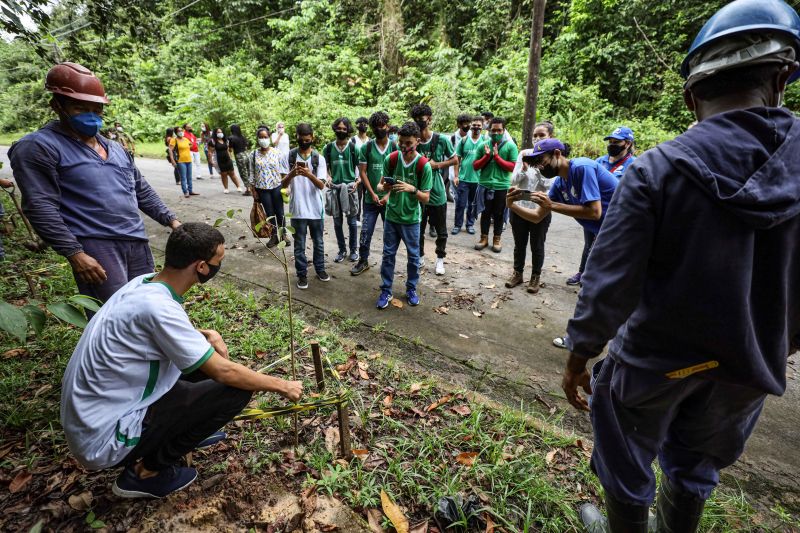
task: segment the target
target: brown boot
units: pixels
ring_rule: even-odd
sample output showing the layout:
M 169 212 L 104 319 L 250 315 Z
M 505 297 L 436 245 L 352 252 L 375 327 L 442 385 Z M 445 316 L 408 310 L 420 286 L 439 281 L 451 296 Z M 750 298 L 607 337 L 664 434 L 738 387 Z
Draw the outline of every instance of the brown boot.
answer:
M 493 252 L 498 253 L 500 253 L 502 249 L 501 240 L 501 236 L 497 235 L 495 235 L 493 239 L 493 243 L 491 248 Z
M 481 234 L 481 237 L 479 242 L 474 246 L 475 250 L 482 250 L 488 246 L 488 235 L 484 234 Z
M 540 284 L 540 276 L 532 274 L 529 282 L 527 288 L 527 293 L 535 294 L 539 292 Z
M 505 288 L 513 288 L 523 283 L 522 273 L 515 271 L 505 283 Z

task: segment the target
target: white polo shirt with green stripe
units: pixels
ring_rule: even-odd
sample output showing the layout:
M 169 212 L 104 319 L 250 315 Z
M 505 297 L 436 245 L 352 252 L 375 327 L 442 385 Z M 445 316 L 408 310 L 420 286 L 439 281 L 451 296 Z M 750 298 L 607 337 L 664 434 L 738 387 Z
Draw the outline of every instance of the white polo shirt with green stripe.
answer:
M 89 322 L 68 364 L 62 381 L 61 420 L 70 450 L 82 465 L 89 469 L 104 469 L 119 463 L 140 440 L 143 420 L 148 408 L 174 386 L 181 374 L 195 371 L 210 358 L 214 350 L 204 336 L 194 328 L 182 306 L 183 300 L 165 283 L 151 281 L 155 274 L 148 274 L 134 279 L 118 290 Z

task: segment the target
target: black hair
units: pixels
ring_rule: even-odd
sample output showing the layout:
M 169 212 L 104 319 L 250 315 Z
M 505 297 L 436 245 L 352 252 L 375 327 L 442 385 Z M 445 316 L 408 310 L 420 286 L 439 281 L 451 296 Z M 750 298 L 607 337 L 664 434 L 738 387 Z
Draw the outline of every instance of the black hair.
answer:
M 173 134 L 174 136 L 174 128 L 168 127 L 170 128 L 166 128 L 165 137 L 171 137 Z
M 489 122 L 489 127 L 490 127 L 494 124 L 501 124 L 505 130 L 506 125 L 506 121 L 507 120 L 502 117 L 496 116 L 498 117 L 492 117 Z
M 165 253 L 165 267 L 181 269 L 185 268 L 198 260 L 207 261 L 216 255 L 218 246 L 225 243 L 224 237 L 220 231 L 208 224 L 197 222 L 188 222 L 181 225 L 171 233 L 166 244 Z
M 389 128 L 389 133 L 397 133 L 399 130 L 398 126 L 394 125 L 390 125 Z
M 335 131 L 338 125 L 343 124 L 347 127 L 347 133 L 349 134 L 353 132 L 353 127 L 351 122 L 349 118 L 345 117 L 340 117 L 332 122 L 331 128 Z
M 410 111 L 410 117 L 413 119 L 423 116 L 432 116 L 433 112 L 429 105 L 420 103 L 413 106 Z
M 694 96 L 702 100 L 710 101 L 720 97 L 737 93 L 742 93 L 767 88 L 772 80 L 785 65 L 770 63 L 760 65 L 740 67 L 721 71 L 692 85 L 690 90 Z
M 181 127 L 185 130 L 188 123 L 184 123 Z
M 399 128 L 398 132 L 398 136 L 412 137 L 419 138 L 420 134 L 420 130 L 416 123 L 410 121 L 405 123 Z
M 372 113 L 368 121 L 371 128 L 375 129 L 381 125 L 389 125 L 390 118 L 388 114 L 382 111 Z
M 264 130 L 265 130 L 269 133 L 271 133 L 271 129 L 268 125 L 264 124 L 260 124 L 257 129 L 257 131 Z
M 369 122 L 367 118 L 362 116 L 360 117 L 358 117 L 355 122 L 356 125 L 363 123 L 367 124 Z
M 258 138 L 259 134 L 263 131 L 267 133 L 267 138 L 271 137 L 270 136 L 270 132 L 269 128 L 266 127 L 262 125 L 261 127 L 260 125 L 256 132 L 256 138 Z
M 239 125 L 237 124 L 232 124 L 230 127 L 231 135 L 242 136 L 241 129 Z
M 552 136 L 554 135 L 554 126 L 552 122 L 548 120 L 544 120 L 546 121 L 542 121 L 535 124 L 534 129 L 535 129 L 539 127 L 543 127 L 547 130 L 549 135 Z
M 313 135 L 313 129 L 310 123 L 300 123 L 296 125 L 295 131 L 297 137 L 308 135 Z
M 474 115 L 471 120 L 472 121 L 479 121 L 483 122 L 483 117 L 480 115 Z
M 213 130 L 213 134 L 215 139 L 216 137 L 217 130 L 220 130 L 223 134 L 223 139 L 226 139 L 227 137 L 227 136 L 223 127 L 215 127 Z
M 488 111 L 482 111 L 480 114 L 482 119 L 490 119 L 494 117 L 494 115 L 492 112 Z
M 569 157 L 571 154 L 571 145 L 562 141 L 563 146 L 564 144 L 565 149 L 561 151 L 562 155 L 566 156 L 564 157 Z
M 456 121 L 457 124 L 460 124 L 464 122 L 472 122 L 473 118 L 474 117 L 470 114 L 462 113 L 457 116 Z

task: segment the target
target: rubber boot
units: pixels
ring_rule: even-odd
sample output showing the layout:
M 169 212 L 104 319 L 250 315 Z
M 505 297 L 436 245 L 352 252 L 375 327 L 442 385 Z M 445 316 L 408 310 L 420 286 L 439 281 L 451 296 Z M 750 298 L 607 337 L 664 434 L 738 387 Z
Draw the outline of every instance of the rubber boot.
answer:
M 602 513 L 593 504 L 584 504 L 580 509 L 579 513 L 588 533 L 648 533 L 648 524 L 649 506 L 626 504 L 616 500 L 608 494 L 605 494 L 605 502 L 608 518 L 603 517 Z
M 502 251 L 501 239 L 501 235 L 495 235 L 493 238 L 493 243 L 491 248 L 493 252 L 498 253 Z
M 669 480 L 666 475 L 662 475 L 661 482 L 657 496 L 656 529 L 657 533 L 692 533 L 696 531 L 703 513 L 705 500 L 691 494 L 680 491 Z
M 486 234 L 481 234 L 481 236 L 480 241 L 474 246 L 475 250 L 482 250 L 488 246 L 488 235 Z

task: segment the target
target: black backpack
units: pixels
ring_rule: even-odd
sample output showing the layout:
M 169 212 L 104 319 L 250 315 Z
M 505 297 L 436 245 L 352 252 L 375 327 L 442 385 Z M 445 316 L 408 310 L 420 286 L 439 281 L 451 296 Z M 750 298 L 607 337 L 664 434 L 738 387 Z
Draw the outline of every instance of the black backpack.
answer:
M 316 176 L 318 175 L 317 171 L 319 166 L 319 153 L 315 150 L 312 149 L 311 161 L 312 169 L 312 173 Z M 290 150 L 288 157 L 288 162 L 290 170 L 295 166 L 297 160 L 298 154 L 298 147 Z

